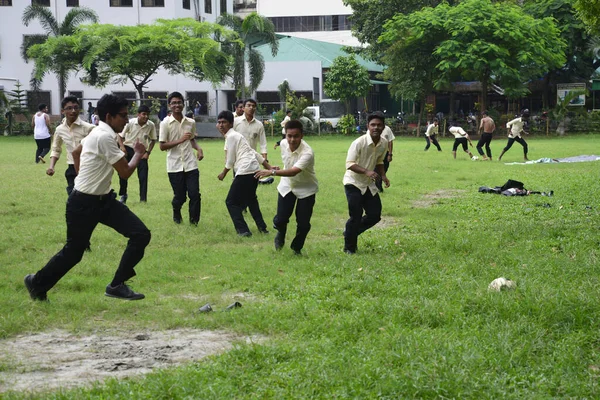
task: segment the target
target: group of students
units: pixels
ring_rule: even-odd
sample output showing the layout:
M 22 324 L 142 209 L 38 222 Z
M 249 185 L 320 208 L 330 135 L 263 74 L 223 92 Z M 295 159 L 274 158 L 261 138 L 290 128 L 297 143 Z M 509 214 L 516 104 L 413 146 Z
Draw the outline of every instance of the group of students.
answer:
M 511 148 L 515 141 L 523 146 L 524 160 L 527 161 L 528 147 L 527 143 L 522 137 L 522 133 L 528 133 L 524 130 L 530 115 L 528 109 L 524 109 L 521 113 L 521 116 L 507 122 L 506 127 L 508 130 L 508 141 L 501 154 L 498 159 L 500 161 L 505 153 Z M 490 144 L 496 127 L 493 119 L 489 116 L 487 111 L 483 111 L 480 126 L 478 131 L 481 135 L 478 143 L 476 147 L 478 152 L 483 158 L 483 160 L 492 160 L 492 153 L 490 148 Z M 454 122 L 450 123 L 449 131 L 455 138 L 452 150 L 453 156 L 456 160 L 456 152 L 459 146 L 462 146 L 463 151 L 468 154 L 471 159 L 476 159 L 469 150 L 468 144 L 472 145 L 469 135 L 459 126 Z M 437 147 L 438 151 L 442 151 L 440 146 L 436 138 L 439 122 L 437 118 L 427 127 L 425 134 L 426 144 L 425 151 L 427 151 L 432 143 Z M 485 145 L 485 155 L 483 150 Z

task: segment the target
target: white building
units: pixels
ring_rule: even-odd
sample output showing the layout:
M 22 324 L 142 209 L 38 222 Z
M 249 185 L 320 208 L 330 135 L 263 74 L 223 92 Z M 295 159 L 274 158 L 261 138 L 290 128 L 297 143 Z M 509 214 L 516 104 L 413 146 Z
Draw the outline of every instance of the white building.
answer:
M 32 61 L 25 63 L 20 54 L 20 49 L 24 35 L 45 33 L 37 19 L 31 22 L 27 27 L 22 24 L 22 15 L 28 5 L 35 3 L 46 6 L 51 10 L 56 19 L 61 22 L 72 7 L 83 6 L 93 9 L 98 14 L 100 23 L 122 25 L 149 24 L 160 18 L 166 19 L 190 17 L 213 23 L 222 12 L 233 13 L 233 0 L 0 0 L 0 88 L 9 91 L 14 90 L 16 80 L 20 81 L 23 90 L 28 90 L 33 65 Z M 154 76 L 145 92 L 156 97 L 163 97 L 167 92 L 178 91 L 182 93 L 189 99 L 198 99 L 207 106 L 202 110 L 215 116 L 219 100 L 219 109 L 226 108 L 226 92 L 217 91 L 210 83 L 196 81 L 180 75 L 172 76 L 163 71 Z M 94 104 L 104 93 L 114 92 L 133 99 L 137 96 L 132 83 L 121 85 L 110 85 L 102 89 L 84 85 L 76 74 L 72 74 L 67 83 L 67 92 Z M 59 114 L 60 104 L 58 84 L 55 76 L 49 73 L 42 83 L 40 96 L 36 98 L 32 92 L 28 92 L 31 106 L 37 107 L 37 103 L 43 102 L 49 104 L 51 114 Z

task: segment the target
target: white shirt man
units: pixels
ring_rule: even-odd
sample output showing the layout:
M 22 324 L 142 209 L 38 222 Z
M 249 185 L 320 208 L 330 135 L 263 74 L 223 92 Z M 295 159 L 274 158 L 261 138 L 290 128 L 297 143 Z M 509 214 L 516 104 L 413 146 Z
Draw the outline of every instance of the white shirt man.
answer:
M 472 154 L 468 149 L 468 142 L 470 143 L 469 135 L 465 132 L 463 128 L 458 126 L 453 126 L 449 128 L 449 132 L 453 134 L 455 138 L 455 142 L 454 142 L 452 151 L 454 159 L 456 159 L 456 151 L 459 145 L 462 145 L 463 151 L 468 154 L 470 158 L 474 158 Z
M 429 148 L 431 143 L 433 143 L 439 151 L 442 151 L 440 146 L 435 136 L 437 136 L 436 135 L 438 131 L 438 120 L 436 119 L 430 124 L 429 124 L 425 132 L 426 146 L 424 150 L 427 151 Z
M 244 115 L 239 117 L 235 118 L 233 126 L 234 130 L 242 134 L 247 140 L 251 148 L 260 152 L 265 159 L 267 159 L 267 143 L 263 123 L 255 119 L 255 115 L 257 104 L 253 99 L 247 99 L 244 104 Z M 256 149 L 260 146 L 260 150 Z

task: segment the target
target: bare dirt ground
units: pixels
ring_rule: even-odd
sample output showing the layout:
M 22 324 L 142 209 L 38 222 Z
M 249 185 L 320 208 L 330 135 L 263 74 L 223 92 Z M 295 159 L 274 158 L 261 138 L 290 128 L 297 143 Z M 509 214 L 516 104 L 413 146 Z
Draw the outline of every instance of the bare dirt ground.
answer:
M 0 341 L 0 393 L 8 391 L 37 391 L 58 388 L 66 388 L 85 385 L 111 377 L 119 378 L 147 373 L 154 369 L 168 367 L 195 361 L 207 356 L 228 350 L 236 340 L 253 340 L 224 332 L 206 331 L 188 329 L 179 329 L 166 331 L 129 332 L 107 331 L 86 336 L 76 335 L 63 331 L 55 331 L 30 335 L 22 335 L 15 338 Z
M 426 194 L 420 199 L 416 200 L 411 203 L 414 208 L 427 208 L 432 206 L 438 203 L 440 199 L 447 199 L 456 197 L 465 191 L 463 190 L 452 190 L 443 189 L 430 193 Z

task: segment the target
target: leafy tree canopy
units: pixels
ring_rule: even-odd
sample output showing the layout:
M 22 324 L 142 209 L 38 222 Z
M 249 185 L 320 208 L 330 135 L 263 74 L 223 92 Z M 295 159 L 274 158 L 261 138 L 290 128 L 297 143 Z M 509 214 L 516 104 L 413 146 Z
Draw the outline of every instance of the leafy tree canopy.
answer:
M 596 33 L 600 33 L 600 0 L 575 0 L 574 5 L 578 13 L 578 17 L 583 21 L 590 31 Z
M 122 83 L 128 80 L 132 82 L 141 97 L 143 97 L 143 89 L 161 67 L 172 74 L 184 73 L 197 79 L 217 83 L 222 82 L 229 72 L 231 58 L 221 51 L 221 44 L 213 39 L 215 34 L 235 42 L 235 37 L 219 25 L 187 19 L 159 20 L 150 25 L 120 26 L 105 24 L 97 24 L 81 27 L 73 35 L 50 38 L 46 43 L 33 46 L 27 54 L 36 61 L 35 73 L 40 74 L 47 69 L 55 56 L 71 53 L 71 57 L 84 72 L 83 81 L 98 87 L 103 87 L 111 83 Z
M 324 81 L 323 88 L 329 97 L 336 100 L 340 100 L 345 102 L 348 110 L 348 103 L 352 98 L 366 96 L 370 87 L 370 77 L 367 69 L 359 64 L 354 56 L 339 56 L 334 59 L 330 69 L 327 73 Z

